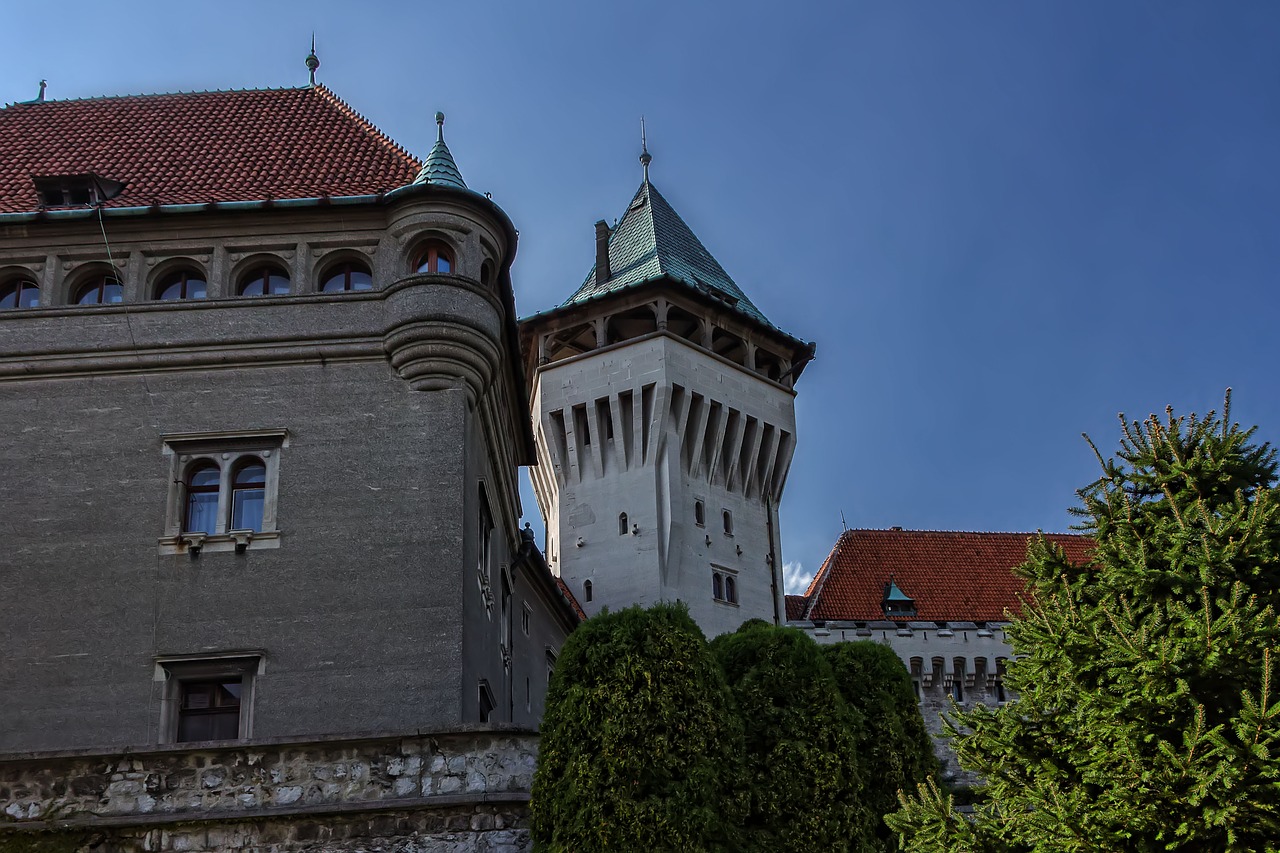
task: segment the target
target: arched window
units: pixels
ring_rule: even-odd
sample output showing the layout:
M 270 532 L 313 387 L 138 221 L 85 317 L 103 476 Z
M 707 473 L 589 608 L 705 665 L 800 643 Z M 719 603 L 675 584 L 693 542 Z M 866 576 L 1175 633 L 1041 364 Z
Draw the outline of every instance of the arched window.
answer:
M 724 580 L 725 588 L 725 601 L 736 604 L 738 600 L 736 585 L 736 579 L 731 575 L 726 575 Z
M 713 572 L 713 598 L 718 601 L 724 600 L 724 587 L 722 575 L 718 572 Z
M 628 515 L 624 512 L 620 514 L 618 519 L 619 535 L 625 535 L 628 531 Z
M 183 524 L 183 532 L 202 532 L 209 535 L 215 534 L 217 523 L 220 483 L 220 471 L 216 464 L 203 463 L 191 468 L 186 483 L 186 505 Z
M 705 507 L 704 502 L 700 500 L 696 500 L 694 509 L 695 523 L 699 526 L 705 526 Z
M 323 279 L 322 292 L 338 292 L 364 290 L 372 289 L 373 284 L 371 273 L 366 265 L 358 261 L 347 261 L 338 264 L 327 271 Z
M 266 476 L 266 467 L 261 460 L 251 457 L 236 469 L 231 486 L 231 530 L 246 530 L 261 531 L 264 511 Z
M 290 282 L 289 275 L 281 268 L 272 264 L 261 264 L 250 269 L 240 280 L 238 292 L 240 296 L 282 295 L 288 294 L 290 290 Z
M 593 586 L 591 580 L 586 580 L 583 584 L 584 600 L 587 602 L 591 602 L 593 597 Z
M 420 251 L 415 265 L 417 273 L 451 273 L 453 266 L 453 255 L 450 249 L 439 241 L 430 241 L 424 245 Z
M 123 286 L 114 276 L 100 275 L 78 286 L 73 296 L 73 303 L 81 305 L 119 303 L 123 301 Z
M 163 277 L 156 286 L 156 299 L 163 300 L 202 299 L 206 296 L 207 284 L 202 272 L 191 270 L 179 270 Z
M 493 284 L 493 264 L 487 260 L 482 263 L 481 270 L 481 274 L 480 278 L 482 285 L 489 286 Z
M 24 278 L 18 278 L 0 286 L 0 309 L 35 307 L 39 305 L 39 289 L 35 282 Z
M 722 511 L 723 528 L 725 535 L 733 535 L 733 522 L 731 510 L 726 509 Z

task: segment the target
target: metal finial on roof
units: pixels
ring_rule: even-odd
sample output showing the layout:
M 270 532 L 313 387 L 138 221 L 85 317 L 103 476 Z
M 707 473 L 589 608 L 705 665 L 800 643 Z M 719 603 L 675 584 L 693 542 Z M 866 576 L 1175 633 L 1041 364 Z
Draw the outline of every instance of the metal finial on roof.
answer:
M 443 142 L 443 126 L 445 119 L 445 114 L 441 111 L 437 111 L 435 115 L 435 120 L 438 127 L 438 133 L 437 142 Z
M 42 102 L 45 100 L 45 95 L 47 84 L 47 80 L 42 79 L 39 84 L 39 92 L 37 97 L 37 101 Z
M 309 71 L 309 85 L 313 87 L 316 85 L 315 73 L 320 66 L 320 61 L 315 52 L 315 40 L 313 32 L 311 42 L 311 50 L 305 59 L 305 64 Z
M 652 157 L 647 149 L 647 141 L 644 116 L 641 117 L 642 140 L 642 153 L 639 158 L 643 168 L 643 180 L 646 185 L 649 181 L 649 165 L 652 161 Z

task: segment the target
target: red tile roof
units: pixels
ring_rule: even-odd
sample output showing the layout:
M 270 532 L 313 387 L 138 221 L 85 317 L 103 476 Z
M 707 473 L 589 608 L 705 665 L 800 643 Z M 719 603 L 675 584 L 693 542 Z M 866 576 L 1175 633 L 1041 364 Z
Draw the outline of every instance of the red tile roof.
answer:
M 588 618 L 585 612 L 568 586 L 561 577 L 556 576 L 555 581 L 558 588 L 578 617 L 580 621 L 584 621 Z
M 1005 610 L 1017 611 L 1024 584 L 1011 570 L 1025 561 L 1028 541 L 1038 534 L 889 530 L 845 530 L 805 593 L 808 611 L 803 618 L 818 620 L 872 621 L 885 619 L 882 607 L 886 583 L 891 579 L 915 602 L 917 620 L 925 621 L 1005 621 Z M 1073 564 L 1088 563 L 1093 541 L 1087 536 L 1067 534 L 1045 534 L 1050 541 L 1062 547 Z M 789 595 L 788 618 L 793 618 Z
M 804 596 L 798 595 L 785 595 L 786 620 L 791 621 L 800 620 L 804 618 L 804 611 L 808 601 Z
M 0 213 L 34 211 L 40 207 L 32 177 L 92 175 L 125 183 L 125 190 L 105 206 L 118 207 L 374 194 L 412 183 L 421 163 L 323 86 L 301 88 L 144 95 L 16 104 L 0 109 Z

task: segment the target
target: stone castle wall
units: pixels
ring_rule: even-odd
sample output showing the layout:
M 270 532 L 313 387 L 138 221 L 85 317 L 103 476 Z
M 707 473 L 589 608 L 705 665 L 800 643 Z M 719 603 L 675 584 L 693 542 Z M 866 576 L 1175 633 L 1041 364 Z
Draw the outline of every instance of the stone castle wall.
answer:
M 33 839 L 68 839 L 122 853 L 249 850 L 270 853 L 385 851 L 389 853 L 518 853 L 529 850 L 528 803 L 537 751 L 537 735 L 525 729 L 488 728 L 441 733 L 234 744 L 186 744 L 112 753 L 50 753 L 0 756 L 0 834 L 31 832 Z

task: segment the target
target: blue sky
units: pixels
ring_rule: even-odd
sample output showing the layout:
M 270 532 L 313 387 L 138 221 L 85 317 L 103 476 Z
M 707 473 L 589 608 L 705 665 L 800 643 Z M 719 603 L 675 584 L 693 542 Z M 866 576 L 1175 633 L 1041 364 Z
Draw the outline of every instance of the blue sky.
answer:
M 1105 451 L 1117 446 L 1116 413 L 1219 408 L 1225 387 L 1235 388 L 1234 415 L 1272 441 L 1280 434 L 1276 327 L 1280 304 L 1280 4 L 1151 2 L 691 3 L 243 3 L 127 3 L 4 4 L 0 12 L 0 102 L 28 99 L 47 77 L 50 99 L 178 90 L 300 85 L 313 28 L 325 84 L 419 157 L 432 143 L 436 109 L 448 113 L 447 139 L 471 188 L 491 192 L 522 231 L 514 277 L 521 314 L 547 309 L 572 293 L 593 263 L 593 221 L 620 216 L 640 180 L 638 117 L 647 116 L 654 182 L 773 323 L 819 346 L 798 387 L 799 445 L 783 506 L 784 554 L 802 573 L 815 570 L 841 530 L 841 512 L 849 526 L 981 530 L 1065 530 L 1075 490 L 1096 476 L 1096 463 L 1079 434 L 1088 431 Z

